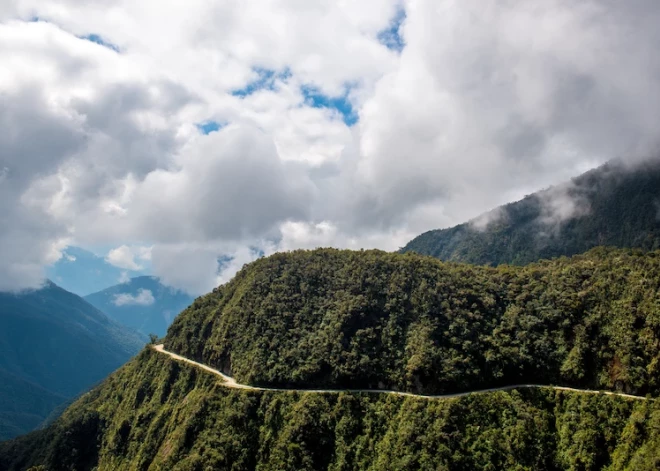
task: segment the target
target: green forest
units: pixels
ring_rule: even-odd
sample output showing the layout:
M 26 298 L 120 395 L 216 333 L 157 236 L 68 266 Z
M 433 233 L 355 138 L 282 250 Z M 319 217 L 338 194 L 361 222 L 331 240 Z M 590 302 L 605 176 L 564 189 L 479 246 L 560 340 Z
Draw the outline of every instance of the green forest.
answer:
M 140 354 L 75 403 L 48 428 L 0 444 L 0 470 L 169 470 L 192 471 L 223 470 L 576 470 L 652 470 L 660 467 L 660 404 L 655 398 L 660 390 L 660 253 L 599 247 L 583 255 L 521 266 L 492 267 L 457 264 L 415 254 L 323 249 L 277 254 L 245 266 L 232 281 L 199 298 L 178 316 L 165 339 L 166 348 L 222 369 L 243 383 L 289 387 L 388 388 L 424 393 L 457 392 L 509 384 L 532 383 L 615 390 L 639 395 L 641 399 L 563 391 L 544 387 L 474 394 L 449 400 L 367 393 L 239 390 L 225 388 L 218 377 L 146 348 Z
M 655 470 L 660 464 L 660 403 L 541 389 L 478 394 L 458 399 L 436 400 L 367 394 L 328 394 L 285 392 L 256 392 L 225 389 L 214 376 L 147 349 L 98 387 L 81 398 L 52 427 L 0 445 L 0 469 L 11 471 L 28 469 L 39 470 L 162 470 L 185 471 L 227 470 L 289 471 L 392 470 L 576 470 Z
M 246 266 L 231 282 L 198 299 L 174 321 L 165 340 L 165 348 L 220 369 L 246 384 L 291 387 L 387 388 L 422 393 L 447 393 L 524 383 L 557 384 L 575 387 L 616 390 L 643 395 L 660 393 L 660 252 L 597 248 L 584 255 L 541 262 L 523 267 L 503 266 L 497 268 L 450 263 L 414 254 L 401 255 L 376 251 L 347 251 L 324 249 L 277 254 Z
M 443 260 L 489 265 L 510 264 L 522 265 L 542 259 L 579 254 L 597 246 L 636 247 L 652 251 L 660 248 L 660 170 L 659 162 L 649 162 L 634 168 L 627 168 L 621 161 L 614 161 L 577 177 L 565 185 L 566 196 L 575 204 L 575 216 L 562 221 L 553 220 L 547 213 L 552 201 L 562 201 L 551 189 L 529 195 L 520 201 L 497 208 L 490 214 L 482 217 L 493 220 L 483 228 L 471 222 L 445 229 L 429 231 L 410 241 L 401 251 L 430 255 Z

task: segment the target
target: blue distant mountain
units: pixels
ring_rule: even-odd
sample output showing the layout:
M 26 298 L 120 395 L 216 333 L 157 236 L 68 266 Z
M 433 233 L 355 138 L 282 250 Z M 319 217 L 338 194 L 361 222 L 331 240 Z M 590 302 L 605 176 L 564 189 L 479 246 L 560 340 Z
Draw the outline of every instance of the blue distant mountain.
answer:
M 85 300 L 118 322 L 137 331 L 146 335 L 153 333 L 159 336 L 164 336 L 175 316 L 193 302 L 194 298 L 186 293 L 166 286 L 160 283 L 157 277 L 141 276 L 84 297 Z
M 18 294 L 0 293 L 0 441 L 32 430 L 51 414 L 59 404 L 64 403 L 87 389 L 124 363 L 145 345 L 144 337 L 112 320 L 80 297 L 61 288 L 49 281 L 42 289 Z
M 97 292 L 120 282 L 121 277 L 125 275 L 125 271 L 108 263 L 105 259 L 79 247 L 69 246 L 65 250 L 62 258 L 47 269 L 47 277 L 66 290 L 82 296 Z M 131 272 L 134 276 L 149 274 L 139 270 L 138 272 Z

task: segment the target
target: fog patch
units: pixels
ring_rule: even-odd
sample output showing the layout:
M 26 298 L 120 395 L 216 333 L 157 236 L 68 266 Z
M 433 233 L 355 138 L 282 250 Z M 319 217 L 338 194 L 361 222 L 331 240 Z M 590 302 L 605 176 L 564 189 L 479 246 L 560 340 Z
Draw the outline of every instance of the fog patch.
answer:
M 468 222 L 469 227 L 474 230 L 478 232 L 483 232 L 496 223 L 505 222 L 509 219 L 508 214 L 504 207 L 499 207 L 492 210 L 482 214 L 473 219 Z
M 591 210 L 589 201 L 580 189 L 574 182 L 564 184 L 555 186 L 538 193 L 537 197 L 541 206 L 539 221 L 544 227 L 544 232 L 556 233 L 564 223 L 571 219 L 585 216 L 589 214 Z

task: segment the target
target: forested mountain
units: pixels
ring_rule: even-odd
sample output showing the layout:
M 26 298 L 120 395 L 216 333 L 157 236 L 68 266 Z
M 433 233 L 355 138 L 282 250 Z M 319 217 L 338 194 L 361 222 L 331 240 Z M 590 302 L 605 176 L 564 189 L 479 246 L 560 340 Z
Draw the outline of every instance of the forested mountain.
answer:
M 0 293 L 0 422 L 1 440 L 30 430 L 41 423 L 57 405 L 77 395 L 105 377 L 110 372 L 122 365 L 144 345 L 144 339 L 134 332 L 110 320 L 102 313 L 79 297 L 49 282 L 43 289 L 20 294 Z
M 470 222 L 446 229 L 429 231 L 413 239 L 401 251 L 430 255 L 445 260 L 496 265 L 504 263 L 523 264 L 564 255 L 568 256 L 584 252 L 596 246 L 634 247 L 653 250 L 660 248 L 660 161 L 655 160 L 629 168 L 615 161 L 577 177 L 572 182 L 527 196 L 523 200 L 503 206 Z
M 84 297 L 85 300 L 118 322 L 135 330 L 145 335 L 153 333 L 159 336 L 164 336 L 169 326 L 177 314 L 192 303 L 194 298 L 181 291 L 166 286 L 160 283 L 157 277 L 141 276 Z
M 351 252 L 327 249 L 279 254 L 248 264 L 231 282 L 198 299 L 174 321 L 165 340 L 166 348 L 225 370 L 243 383 L 294 386 L 302 390 L 294 392 L 232 390 L 222 386 L 214 375 L 147 349 L 70 407 L 59 420 L 46 429 L 0 445 L 0 469 L 17 470 L 40 464 L 51 470 L 77 469 L 266 470 L 397 470 L 420 469 L 475 470 L 652 470 L 660 463 L 660 402 L 653 400 L 660 392 L 660 253 L 598 248 L 584 255 L 516 267 L 495 268 L 447 263 L 413 254 L 392 254 L 376 251 Z M 316 386 L 385 387 L 427 392 L 449 392 L 528 382 L 625 391 L 650 398 L 646 400 L 539 389 L 479 394 L 456 399 L 429 399 L 362 393 L 311 393 L 303 390 Z
M 527 382 L 558 383 L 580 387 L 616 389 L 642 394 L 660 392 L 660 254 L 600 248 L 581 256 L 545 261 L 524 267 L 503 266 L 498 268 L 449 263 L 413 254 L 400 255 L 376 251 L 355 252 L 327 249 L 279 254 L 254 262 L 238 273 L 232 281 L 196 301 L 174 321 L 164 342 L 167 349 L 230 373 L 241 383 L 278 386 L 381 387 L 427 393 L 453 392 Z
M 50 413 L 67 400 L 66 396 L 54 393 L 35 384 L 19 376 L 0 370 L 0 441 L 8 439 L 28 432 L 36 428 L 48 417 Z

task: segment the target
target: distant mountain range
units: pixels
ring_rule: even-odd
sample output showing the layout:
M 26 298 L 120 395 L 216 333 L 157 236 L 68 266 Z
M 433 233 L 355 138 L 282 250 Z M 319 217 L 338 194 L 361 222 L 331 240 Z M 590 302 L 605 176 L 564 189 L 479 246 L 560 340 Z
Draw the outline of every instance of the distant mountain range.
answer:
M 126 271 L 107 262 L 104 258 L 84 249 L 74 246 L 69 246 L 64 250 L 61 258 L 54 264 L 47 268 L 47 276 L 61 287 L 80 296 L 84 296 L 102 290 L 119 282 L 122 277 L 126 277 Z M 148 273 L 132 271 L 133 276 L 145 275 Z
M 112 320 L 80 297 L 61 288 L 48 281 L 43 289 L 19 294 L 0 293 L 0 440 L 30 431 L 48 417 L 56 406 L 81 393 L 120 366 L 141 349 L 145 342 L 144 337 Z
M 135 330 L 145 335 L 152 333 L 163 337 L 175 316 L 193 302 L 194 298 L 184 292 L 168 287 L 160 283 L 157 277 L 141 276 L 84 297 L 85 300 L 118 322 Z
M 6 439 L 23 434 L 34 429 L 42 423 L 49 415 L 54 410 L 61 404 L 65 403 L 68 397 L 51 392 L 26 379 L 0 369 L 0 440 Z
M 447 229 L 433 230 L 418 236 L 401 249 L 402 252 L 415 252 L 447 260 L 479 264 L 526 264 L 540 259 L 574 255 L 600 245 L 649 249 L 660 249 L 660 163 L 655 161 L 628 168 L 618 162 L 612 162 L 582 175 L 565 184 L 532 194 L 517 202 L 500 207 L 469 222 Z

